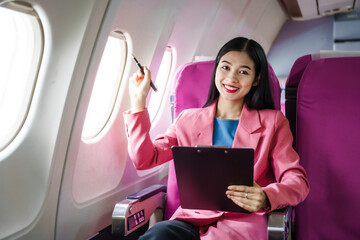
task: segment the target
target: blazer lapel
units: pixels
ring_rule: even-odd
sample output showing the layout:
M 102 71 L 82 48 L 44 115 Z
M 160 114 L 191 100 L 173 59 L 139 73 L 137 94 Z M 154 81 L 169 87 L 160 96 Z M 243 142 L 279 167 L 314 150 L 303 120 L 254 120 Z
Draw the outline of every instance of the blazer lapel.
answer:
M 257 131 L 262 127 L 260 121 L 259 114 L 257 110 L 250 110 L 245 104 L 240 117 L 238 129 L 237 128 L 233 144 L 233 147 L 253 148 L 255 151 L 261 136 L 261 131 Z M 216 109 L 216 101 L 208 107 L 202 109 L 193 125 L 189 126 L 192 130 L 191 145 L 212 145 L 213 141 L 213 127 Z
M 192 135 L 191 141 L 193 146 L 198 145 L 212 145 L 213 141 L 213 127 L 216 109 L 216 100 L 214 103 L 209 106 L 205 108 L 201 109 L 201 111 L 198 115 L 197 118 L 194 123 L 189 123 L 193 125 L 192 126 L 188 126 L 192 129 Z
M 261 123 L 259 118 L 259 114 L 257 110 L 250 110 L 244 103 L 244 106 L 241 114 L 238 128 L 237 128 L 233 144 L 233 147 L 244 148 L 252 148 L 256 150 L 259 140 L 261 136 L 261 131 L 257 131 L 261 128 Z

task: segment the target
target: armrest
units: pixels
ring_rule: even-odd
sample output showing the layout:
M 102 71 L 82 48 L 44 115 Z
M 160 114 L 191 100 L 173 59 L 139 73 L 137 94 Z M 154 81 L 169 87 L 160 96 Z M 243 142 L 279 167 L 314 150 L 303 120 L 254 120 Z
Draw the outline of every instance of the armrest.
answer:
M 269 213 L 268 216 L 268 239 L 271 240 L 276 240 L 280 239 L 282 240 L 291 239 L 291 234 L 292 212 L 292 208 L 293 207 L 289 206 L 286 208 L 280 209 Z
M 112 215 L 112 233 L 122 237 L 126 236 L 148 223 L 149 220 L 154 211 L 158 208 L 163 208 L 165 203 L 166 191 L 166 186 L 160 185 L 153 185 L 136 193 L 128 196 L 127 199 L 117 203 L 114 208 Z

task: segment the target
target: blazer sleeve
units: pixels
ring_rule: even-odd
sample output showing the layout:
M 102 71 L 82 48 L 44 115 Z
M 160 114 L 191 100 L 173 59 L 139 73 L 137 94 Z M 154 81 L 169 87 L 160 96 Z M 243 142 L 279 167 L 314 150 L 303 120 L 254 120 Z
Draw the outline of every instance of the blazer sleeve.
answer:
M 124 120 L 125 124 L 125 131 L 127 136 L 128 142 L 128 150 L 129 156 L 137 170 L 141 170 L 148 169 L 156 166 L 166 162 L 172 159 L 172 154 L 171 147 L 178 144 L 175 125 L 177 121 L 171 126 L 167 130 L 164 135 L 159 135 L 152 141 L 150 137 L 149 133 L 151 126 L 149 115 L 147 109 L 132 114 L 130 110 L 123 113 Z
M 285 207 L 289 205 L 294 206 L 298 204 L 304 200 L 308 194 L 309 190 L 309 185 L 304 168 L 300 165 L 299 160 L 300 162 L 299 156 L 293 148 L 292 146 L 293 138 L 290 130 L 288 121 L 281 112 L 277 112 L 275 119 L 273 139 L 269 154 L 269 158 L 274 174 L 276 181 L 263 188 L 263 191 L 266 193 L 271 205 L 271 211 L 277 209 Z

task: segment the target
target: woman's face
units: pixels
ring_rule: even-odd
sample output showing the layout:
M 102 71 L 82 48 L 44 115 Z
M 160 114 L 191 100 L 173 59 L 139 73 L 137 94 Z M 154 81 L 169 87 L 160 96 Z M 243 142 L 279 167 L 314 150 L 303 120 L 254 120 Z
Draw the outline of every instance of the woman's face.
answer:
M 252 86 L 256 86 L 258 83 L 255 79 L 255 65 L 253 61 L 246 52 L 231 51 L 222 56 L 217 67 L 216 71 L 215 80 L 215 84 L 220 94 L 220 98 L 224 100 L 231 101 L 242 101 L 243 103 L 244 98 L 250 90 Z

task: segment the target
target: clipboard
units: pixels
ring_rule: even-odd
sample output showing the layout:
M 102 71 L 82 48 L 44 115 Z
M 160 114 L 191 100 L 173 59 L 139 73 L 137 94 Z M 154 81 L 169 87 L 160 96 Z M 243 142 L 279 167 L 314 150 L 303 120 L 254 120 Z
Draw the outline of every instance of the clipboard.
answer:
M 180 146 L 173 146 L 172 150 L 178 187 L 180 202 L 182 208 L 233 212 L 250 213 L 237 205 L 228 198 L 225 193 L 229 185 L 242 185 L 253 186 L 254 150 L 250 148 L 233 148 L 209 146 L 190 147 Z

